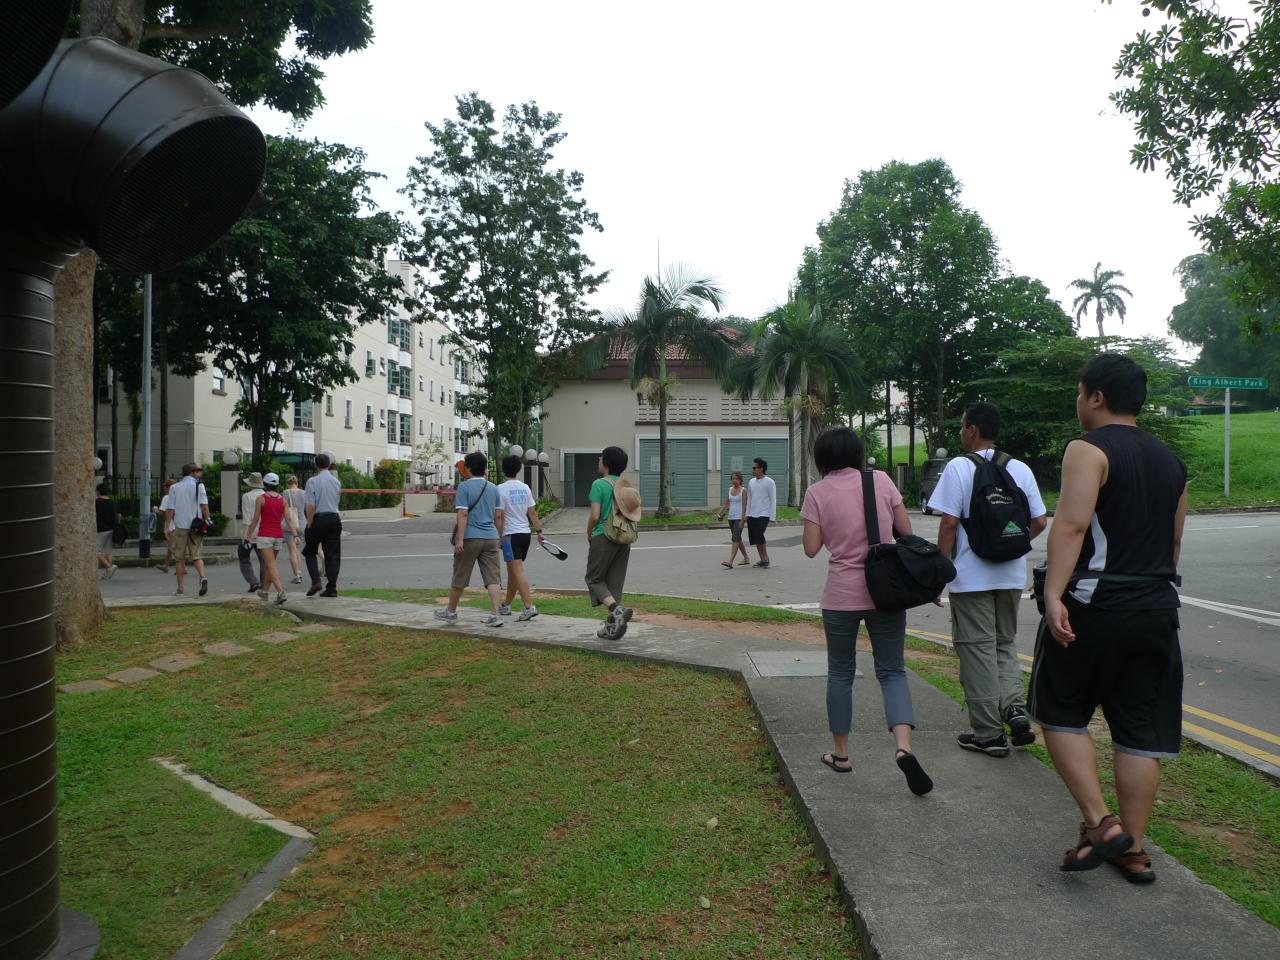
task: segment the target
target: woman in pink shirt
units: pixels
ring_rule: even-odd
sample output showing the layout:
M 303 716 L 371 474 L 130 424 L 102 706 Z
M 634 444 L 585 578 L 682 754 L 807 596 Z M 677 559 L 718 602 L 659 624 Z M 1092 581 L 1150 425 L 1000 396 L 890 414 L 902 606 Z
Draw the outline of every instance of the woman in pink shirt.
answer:
M 821 757 L 823 763 L 841 774 L 853 771 L 848 756 L 848 741 L 852 723 L 852 697 L 856 641 L 860 624 L 865 622 L 870 637 L 877 680 L 880 684 L 887 723 L 897 746 L 895 758 L 912 792 L 920 796 L 931 791 L 933 784 L 910 749 L 914 718 L 904 661 L 906 611 L 876 611 L 866 584 L 864 564 L 869 548 L 864 511 L 861 473 L 865 461 L 862 441 L 848 427 L 833 427 L 823 432 L 815 442 L 814 461 L 823 478 L 808 489 L 802 510 L 804 522 L 803 544 L 807 557 L 815 557 L 825 545 L 829 553 L 828 574 L 821 604 L 828 649 L 827 709 L 834 750 Z M 877 519 L 882 542 L 888 540 L 891 529 L 902 535 L 911 532 L 910 520 L 899 493 L 884 471 L 874 472 Z

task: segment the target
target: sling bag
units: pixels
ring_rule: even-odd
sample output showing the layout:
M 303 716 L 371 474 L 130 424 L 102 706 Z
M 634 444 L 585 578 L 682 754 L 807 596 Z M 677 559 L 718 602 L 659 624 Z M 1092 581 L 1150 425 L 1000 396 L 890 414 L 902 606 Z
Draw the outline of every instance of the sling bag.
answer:
M 865 565 L 867 587 L 876 609 L 883 611 L 903 610 L 933 601 L 956 575 L 954 563 L 942 554 L 937 545 L 913 534 L 899 536 L 894 530 L 895 542 L 880 543 L 873 470 L 863 470 L 862 475 L 865 522 L 869 547 Z

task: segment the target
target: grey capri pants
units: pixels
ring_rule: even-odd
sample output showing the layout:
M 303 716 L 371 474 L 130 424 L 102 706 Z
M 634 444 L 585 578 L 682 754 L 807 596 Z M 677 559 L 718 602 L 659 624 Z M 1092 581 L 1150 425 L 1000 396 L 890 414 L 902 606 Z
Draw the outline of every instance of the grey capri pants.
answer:
M 872 645 L 875 674 L 880 686 L 887 725 L 890 729 L 899 724 L 914 726 L 914 717 L 904 660 L 906 611 L 887 612 L 874 610 L 842 611 L 823 609 L 822 614 L 828 652 L 827 710 L 830 730 L 835 735 L 848 735 L 852 725 L 856 641 L 860 623 L 865 621 Z

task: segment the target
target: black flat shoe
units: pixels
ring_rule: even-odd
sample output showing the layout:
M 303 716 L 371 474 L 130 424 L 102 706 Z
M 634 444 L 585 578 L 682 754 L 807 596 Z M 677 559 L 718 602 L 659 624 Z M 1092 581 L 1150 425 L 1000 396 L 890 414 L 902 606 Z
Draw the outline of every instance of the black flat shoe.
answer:
M 912 793 L 919 796 L 929 793 L 933 788 L 933 782 L 923 769 L 916 757 L 910 752 L 899 748 L 897 752 L 896 763 L 906 778 L 908 786 Z

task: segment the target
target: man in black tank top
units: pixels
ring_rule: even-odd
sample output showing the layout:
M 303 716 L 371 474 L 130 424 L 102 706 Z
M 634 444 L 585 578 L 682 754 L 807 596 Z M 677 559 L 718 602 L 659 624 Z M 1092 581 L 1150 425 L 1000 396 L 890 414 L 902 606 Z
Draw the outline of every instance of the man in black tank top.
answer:
M 1076 411 L 1086 436 L 1067 445 L 1063 461 L 1061 496 L 1049 535 L 1045 601 L 1046 612 L 1037 637 L 1029 707 L 1045 732 L 1045 744 L 1084 818 L 1077 846 L 1065 854 L 1062 870 L 1088 870 L 1110 861 L 1132 883 L 1150 883 L 1155 877 L 1142 845 L 1160 781 L 1159 759 L 1177 755 L 1181 740 L 1182 665 L 1178 637 L 1176 570 L 1186 509 L 1186 466 L 1159 441 L 1137 427 L 1136 419 L 1146 399 L 1146 374 L 1135 362 L 1118 354 L 1100 354 L 1080 371 Z M 1096 752 L 1087 728 L 1097 707 L 1101 705 L 1112 735 L 1119 819 L 1108 812 L 1098 778 Z

